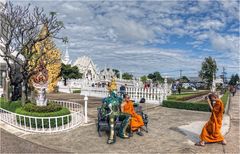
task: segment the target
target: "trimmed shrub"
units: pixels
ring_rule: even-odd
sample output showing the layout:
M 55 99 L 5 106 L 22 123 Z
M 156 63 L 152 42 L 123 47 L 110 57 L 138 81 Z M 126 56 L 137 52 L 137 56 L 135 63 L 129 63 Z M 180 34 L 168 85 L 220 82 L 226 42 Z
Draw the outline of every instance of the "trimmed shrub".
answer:
M 24 124 L 24 121 L 25 121 L 26 126 L 30 126 L 30 122 L 31 123 L 31 127 L 43 128 L 49 128 L 49 120 L 50 122 L 50 127 L 62 126 L 62 125 L 66 124 L 71 121 L 71 117 L 70 114 L 68 119 L 68 117 L 61 118 L 57 118 L 57 123 L 55 119 L 43 119 L 43 120 L 40 118 L 36 120 L 35 119 L 30 117 L 26 117 L 25 120 L 23 119 L 25 118 L 17 115 L 17 122 L 23 124 Z M 16 113 L 23 115 L 39 117 L 51 117 L 67 115 L 71 113 L 70 112 L 67 108 L 62 108 L 61 110 L 53 112 L 45 112 L 41 113 L 37 112 L 30 112 L 23 110 L 25 109 L 21 107 L 21 108 L 16 109 Z
M 171 100 L 165 100 L 164 99 L 163 104 L 162 106 L 172 108 L 182 109 L 191 110 L 204 111 L 208 112 L 209 111 L 209 107 L 208 104 L 194 103 L 190 102 L 186 102 Z
M 17 120 L 18 123 L 22 125 L 26 124 L 26 126 L 30 127 L 30 123 L 32 128 L 48 128 L 50 122 L 50 127 L 53 128 L 57 126 L 61 126 L 66 124 L 69 122 L 71 122 L 71 117 L 70 112 L 67 108 L 63 108 L 63 107 L 53 102 L 48 103 L 48 105 L 44 107 L 39 107 L 32 103 L 28 103 L 22 107 L 20 101 L 12 102 L 7 102 L 2 98 L 0 98 L 0 107 L 9 111 L 14 112 L 18 114 L 29 116 L 40 117 L 53 117 L 57 116 L 70 115 L 63 118 L 57 118 L 57 123 L 55 119 L 43 119 L 43 120 L 40 118 L 35 120 L 34 118 L 28 117 L 27 116 L 24 120 L 24 117 L 18 115 L 16 116 Z
M 165 107 L 181 109 L 191 110 L 202 111 L 209 112 L 209 104 L 208 106 L 207 102 L 188 102 L 173 100 L 164 100 L 162 106 Z M 225 107 L 228 99 L 229 93 L 230 92 L 226 92 L 222 98 L 220 99 L 223 101 L 224 105 Z
M 31 103 L 27 103 L 27 104 L 23 106 L 23 110 L 30 112 L 35 112 L 44 113 L 51 112 L 60 111 L 62 108 L 62 106 L 56 103 L 52 102 L 48 102 L 47 105 L 48 106 L 38 106 L 35 104 Z
M 73 93 L 81 93 L 81 90 L 80 89 L 77 89 L 73 90 Z
M 5 101 L 2 97 L 0 100 L 0 107 L 6 110 L 13 112 L 15 112 L 16 109 L 20 107 L 21 107 L 21 102 L 19 101 L 9 102 Z
M 209 91 L 202 91 L 204 92 L 192 93 L 187 93 L 178 95 L 178 94 L 173 95 L 169 96 L 168 97 L 169 100 L 184 101 L 195 98 L 195 97 L 199 97 L 205 95 L 209 93 Z

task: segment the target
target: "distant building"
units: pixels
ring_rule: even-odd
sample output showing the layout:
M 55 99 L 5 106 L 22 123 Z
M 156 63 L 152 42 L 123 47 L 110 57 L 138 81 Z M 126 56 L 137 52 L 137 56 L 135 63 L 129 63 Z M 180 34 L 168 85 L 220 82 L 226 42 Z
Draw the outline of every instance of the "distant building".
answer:
M 203 82 L 203 80 L 199 77 L 188 77 L 190 83 L 191 82 Z
M 79 71 L 79 72 L 83 74 L 83 78 L 85 78 L 89 80 L 94 80 L 99 79 L 97 70 L 96 66 L 90 58 L 86 56 L 81 56 L 83 57 L 80 57 L 75 61 L 73 65 L 78 67 Z
M 65 53 L 62 57 L 62 63 L 65 63 L 63 64 L 68 65 L 77 66 L 79 70 L 79 72 L 83 74 L 83 79 L 86 79 L 94 81 L 98 80 L 107 81 L 112 79 L 112 77 L 116 77 L 116 75 L 114 71 L 110 68 L 106 68 L 106 67 L 101 71 L 99 72 L 96 66 L 93 62 L 91 58 L 86 56 L 84 56 L 78 57 L 76 61 L 72 64 L 72 62 L 70 59 L 68 48 L 68 46 L 67 45 Z M 120 78 L 121 76 L 121 71 L 120 73 Z

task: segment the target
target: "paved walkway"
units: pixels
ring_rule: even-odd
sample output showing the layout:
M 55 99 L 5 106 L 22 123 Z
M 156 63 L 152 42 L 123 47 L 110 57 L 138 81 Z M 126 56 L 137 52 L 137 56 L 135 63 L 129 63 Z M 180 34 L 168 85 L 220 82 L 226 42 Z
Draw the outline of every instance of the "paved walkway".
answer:
M 138 152 L 143 153 L 151 153 L 155 152 L 166 153 L 228 153 L 239 153 L 239 114 L 235 114 L 239 112 L 239 91 L 236 96 L 231 99 L 230 109 L 231 123 L 230 132 L 225 136 L 228 143 L 228 145 L 224 146 L 220 144 L 209 144 L 204 147 L 197 147 L 193 145 L 193 136 L 186 135 L 179 127 L 184 126 L 191 125 L 192 123 L 205 122 L 209 119 L 210 113 L 166 108 L 154 105 L 145 104 L 144 109 L 149 108 L 145 111 L 149 116 L 149 133 L 144 133 L 144 137 L 137 136 L 136 134 L 131 138 L 125 140 L 118 138 L 116 144 L 112 145 L 106 144 L 107 136 L 105 133 L 102 137 L 98 137 L 95 124 L 80 127 L 71 131 L 63 133 L 47 135 L 35 134 L 26 134 L 22 136 L 25 139 L 48 148 L 62 151 L 84 153 L 134 153 Z M 100 99 L 91 98 L 89 102 L 89 116 L 92 122 L 95 122 L 96 118 L 96 106 L 100 105 Z M 83 98 L 78 95 L 61 95 L 62 99 L 74 101 L 74 100 L 79 102 Z M 52 98 L 60 96 L 50 96 Z M 196 136 L 200 134 L 195 134 Z
M 1 149 L 0 153 L 59 153 L 60 151 L 52 149 L 51 149 L 47 147 L 42 146 L 23 139 L 12 134 L 0 128 L 1 145 Z
M 228 146 L 224 146 L 224 152 L 229 153 L 240 153 L 240 125 L 239 121 L 240 119 L 240 113 L 239 115 L 240 109 L 240 89 L 236 94 L 235 96 L 230 98 L 230 104 L 229 113 L 231 121 L 230 130 L 231 131 L 227 134 L 226 139 L 228 143 Z

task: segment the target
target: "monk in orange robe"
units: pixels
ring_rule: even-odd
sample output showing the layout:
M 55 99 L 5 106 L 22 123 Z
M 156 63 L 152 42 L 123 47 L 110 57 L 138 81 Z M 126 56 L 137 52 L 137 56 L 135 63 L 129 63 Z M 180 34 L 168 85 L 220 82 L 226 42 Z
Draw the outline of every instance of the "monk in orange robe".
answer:
M 124 96 L 125 101 L 124 99 L 124 101 L 121 105 L 121 111 L 123 112 L 131 115 L 131 120 L 130 125 L 132 133 L 133 131 L 137 131 L 137 134 L 141 136 L 143 136 L 143 133 L 142 133 L 140 128 L 145 125 L 144 124 L 144 123 L 141 115 L 139 115 L 135 112 L 133 103 L 130 99 L 130 98 L 126 93 Z
M 224 110 L 224 105 L 222 101 L 215 95 L 214 94 L 210 94 L 207 99 L 208 103 L 212 113 L 210 118 L 208 122 L 205 125 L 202 130 L 202 132 L 200 136 L 201 142 L 194 144 L 200 146 L 204 146 L 205 144 L 205 142 L 211 143 L 216 142 L 220 142 L 224 145 L 226 145 L 226 142 L 222 134 L 221 133 L 222 122 Z M 211 103 L 212 102 L 214 103 Z

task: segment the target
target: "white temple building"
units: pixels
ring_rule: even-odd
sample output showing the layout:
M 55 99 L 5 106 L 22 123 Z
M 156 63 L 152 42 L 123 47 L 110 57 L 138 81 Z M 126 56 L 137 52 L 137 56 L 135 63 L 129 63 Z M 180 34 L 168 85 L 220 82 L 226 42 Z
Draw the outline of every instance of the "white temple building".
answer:
M 108 81 L 112 79 L 112 77 L 116 77 L 116 75 L 114 71 L 110 68 L 106 68 L 106 65 L 105 68 L 101 71 L 99 72 L 96 65 L 95 65 L 90 57 L 86 56 L 84 56 L 78 57 L 76 61 L 72 64 L 72 62 L 70 59 L 68 48 L 68 46 L 66 46 L 66 50 L 64 55 L 62 57 L 62 63 L 65 63 L 63 64 L 68 65 L 77 66 L 79 70 L 79 72 L 83 74 L 83 79 L 87 79 L 93 81 Z
M 116 77 L 116 75 L 114 71 L 110 68 L 106 68 L 106 65 L 104 69 L 104 70 L 101 71 L 99 75 L 100 79 L 103 80 L 110 80 L 114 77 Z
M 85 78 L 89 80 L 94 80 L 99 79 L 98 74 L 97 68 L 96 66 L 90 58 L 86 56 L 81 56 L 83 57 L 79 57 L 75 62 L 73 65 L 78 67 L 79 68 L 79 72 L 83 74 L 83 78 Z

